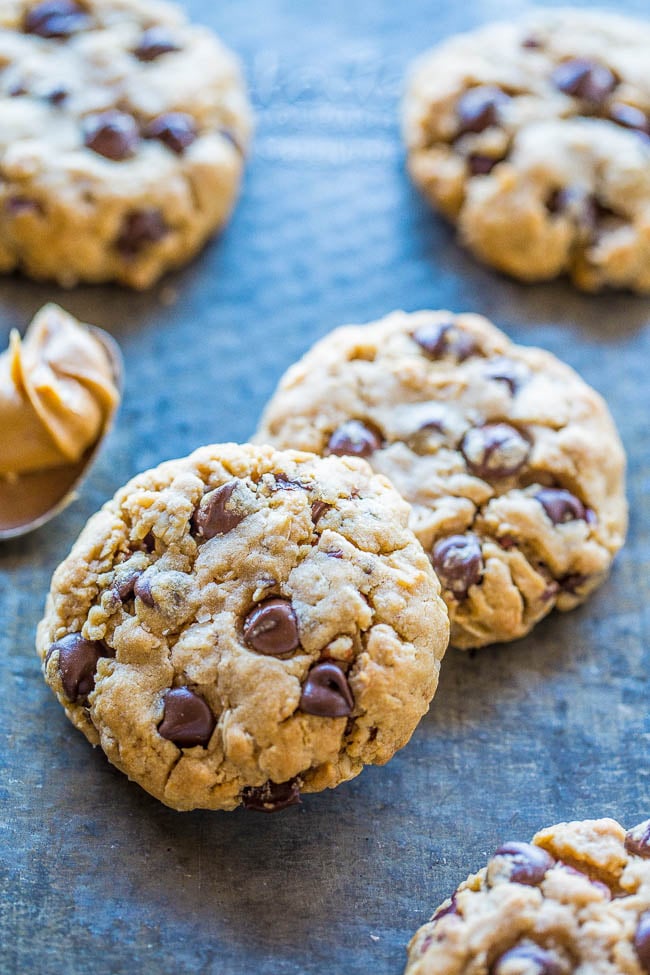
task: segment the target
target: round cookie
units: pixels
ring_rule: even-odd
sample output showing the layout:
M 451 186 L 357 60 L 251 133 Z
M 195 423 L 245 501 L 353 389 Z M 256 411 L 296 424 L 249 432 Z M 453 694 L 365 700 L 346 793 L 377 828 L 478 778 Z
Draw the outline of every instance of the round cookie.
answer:
M 258 436 L 261 441 L 318 453 L 353 454 L 366 457 L 376 471 L 387 476 L 412 506 L 411 525 L 439 574 L 452 622 L 451 643 L 463 649 L 521 637 L 553 608 L 573 609 L 602 582 L 625 534 L 624 453 L 605 402 L 575 372 L 546 351 L 518 346 L 480 315 L 425 311 L 412 314 L 397 312 L 372 325 L 341 327 L 324 338 L 285 374 L 263 417 Z
M 650 972 L 650 819 L 627 833 L 612 818 L 560 824 L 538 832 L 531 843 L 509 842 L 499 847 L 485 868 L 467 879 L 410 941 L 406 975 L 569 975 L 574 972 L 592 975 L 643 975 Z
M 81 282 L 116 281 L 140 289 L 151 285 L 167 270 L 187 262 L 227 219 L 237 196 L 250 129 L 250 112 L 237 60 L 207 28 L 190 25 L 179 8 L 156 0 L 8 0 L 0 11 L 0 272 L 19 270 L 37 279 L 53 279 L 65 287 Z
M 598 11 L 563 9 L 538 11 L 519 21 L 492 24 L 449 39 L 420 58 L 412 70 L 405 99 L 403 124 L 411 175 L 429 201 L 457 225 L 462 240 L 479 259 L 525 281 L 542 281 L 567 272 L 578 287 L 591 291 L 607 286 L 650 292 L 650 58 L 650 23 Z
M 449 631 L 448 616 L 429 562 L 408 526 L 408 507 L 390 484 L 357 458 L 327 458 L 248 445 L 227 444 L 202 448 L 185 459 L 168 462 L 133 479 L 90 520 L 67 559 L 56 571 L 36 641 L 46 677 L 70 719 L 93 744 L 100 744 L 110 761 L 162 802 L 176 809 L 245 807 L 271 811 L 299 802 L 299 792 L 318 792 L 356 776 L 366 763 L 384 764 L 410 737 L 433 697 Z

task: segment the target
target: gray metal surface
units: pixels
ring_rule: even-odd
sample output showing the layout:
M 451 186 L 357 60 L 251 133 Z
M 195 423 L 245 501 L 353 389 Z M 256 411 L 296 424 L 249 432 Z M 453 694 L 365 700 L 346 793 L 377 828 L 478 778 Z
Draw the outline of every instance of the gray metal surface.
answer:
M 431 41 L 475 23 L 525 10 L 521 0 L 461 3 L 375 0 L 321 4 L 291 0 L 195 0 L 187 5 L 198 19 L 211 23 L 245 58 L 258 112 L 258 134 L 241 204 L 230 228 L 193 265 L 147 295 L 96 287 L 65 293 L 18 278 L 0 281 L 0 340 L 5 341 L 11 326 L 23 327 L 41 304 L 53 298 L 79 316 L 112 331 L 123 347 L 127 369 L 126 396 L 119 421 L 78 502 L 36 535 L 0 547 L 0 972 L 32 975 L 194 972 L 224 975 L 317 975 L 321 973 L 400 975 L 406 940 L 439 901 L 503 839 L 528 837 L 537 827 L 562 819 L 610 814 L 629 825 L 650 815 L 648 686 L 650 426 L 649 422 L 650 302 L 628 296 L 581 297 L 565 283 L 525 288 L 478 266 L 455 245 L 452 233 L 425 208 L 406 180 L 395 118 L 401 75 L 408 60 Z M 607 397 L 630 453 L 631 535 L 609 582 L 591 602 L 572 614 L 549 618 L 526 641 L 474 654 L 448 653 L 434 705 L 411 742 L 387 767 L 369 769 L 355 781 L 276 816 L 171 812 L 125 779 L 71 727 L 41 677 L 32 642 L 50 576 L 90 514 L 134 472 L 215 439 L 246 439 L 281 372 L 319 336 L 343 322 L 369 320 L 397 307 L 484 311 L 518 340 L 542 345 L 565 358 Z M 610 5 L 647 15 L 646 0 Z

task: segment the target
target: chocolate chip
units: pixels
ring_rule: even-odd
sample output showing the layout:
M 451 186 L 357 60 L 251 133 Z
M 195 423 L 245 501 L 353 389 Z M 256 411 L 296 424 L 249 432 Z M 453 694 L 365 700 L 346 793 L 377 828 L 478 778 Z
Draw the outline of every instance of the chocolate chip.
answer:
M 64 86 L 60 85 L 52 89 L 47 95 L 47 100 L 52 104 L 57 106 L 63 103 L 69 94 L 67 90 Z
M 361 457 L 367 457 L 371 455 L 382 446 L 382 439 L 378 432 L 362 421 L 355 419 L 351 419 L 340 425 L 331 435 L 328 442 L 326 453 L 342 456 L 349 455 Z
M 646 135 L 650 134 L 650 120 L 646 114 L 641 110 L 633 106 L 620 102 L 616 102 L 609 107 L 609 117 L 612 121 L 621 126 L 629 129 L 637 131 Z
M 543 849 L 533 844 L 518 842 L 508 842 L 499 847 L 493 855 L 493 860 L 498 857 L 500 864 L 504 865 L 507 878 L 510 882 L 530 886 L 538 886 L 542 881 L 547 871 L 553 867 L 555 860 Z
M 616 87 L 617 82 L 613 73 L 606 67 L 596 62 L 586 59 L 579 58 L 563 62 L 555 69 L 552 75 L 552 80 L 556 88 L 564 93 L 578 98 L 597 106 L 601 105 Z
M 419 345 L 429 358 L 436 360 L 448 355 L 453 356 L 459 361 L 463 361 L 476 352 L 476 344 L 472 336 L 461 329 L 454 326 L 453 322 L 438 322 L 434 323 L 428 323 L 417 328 L 412 335 L 413 340 Z
M 205 495 L 195 511 L 193 518 L 193 524 L 198 535 L 207 540 L 211 539 L 216 536 L 226 534 L 239 525 L 246 516 L 229 503 L 238 484 L 238 480 L 233 480 L 214 490 Z
M 248 810 L 271 813 L 276 812 L 301 803 L 299 784 L 297 777 L 283 783 L 276 783 L 269 780 L 264 785 L 257 787 L 247 787 L 242 790 L 242 806 Z
M 142 35 L 138 44 L 133 53 L 141 62 L 149 62 L 155 60 L 164 54 L 179 51 L 180 47 L 173 38 L 171 34 L 162 27 L 153 27 L 146 30 Z
M 599 216 L 602 210 L 594 196 L 581 187 L 565 187 L 552 192 L 545 204 L 551 214 L 561 214 L 569 217 L 580 226 L 591 232 L 595 230 Z
M 632 854 L 646 859 L 650 858 L 650 820 L 645 821 L 627 832 L 625 840 L 625 847 L 628 852 Z
M 487 364 L 484 373 L 487 378 L 496 381 L 505 383 L 509 387 L 511 394 L 515 394 L 527 380 L 529 375 L 529 370 L 524 364 L 513 360 L 504 356 L 502 357 L 497 357 Z
M 434 913 L 431 919 L 432 921 L 436 921 L 445 916 L 452 914 L 457 914 L 457 904 L 456 900 L 457 896 L 456 891 L 452 896 L 449 904 L 441 905 Z
M 530 443 L 513 427 L 505 423 L 495 423 L 471 429 L 465 434 L 460 448 L 471 471 L 482 479 L 509 477 L 513 475 L 521 469 L 527 461 L 530 451 Z
M 44 0 L 31 8 L 25 16 L 23 28 L 25 33 L 31 33 L 46 38 L 66 38 L 88 26 L 89 20 L 85 10 L 72 0 Z
M 156 604 L 151 589 L 151 580 L 144 574 L 140 574 L 134 582 L 133 592 L 135 596 L 139 598 L 145 605 L 151 608 Z
M 567 490 L 552 488 L 543 488 L 533 496 L 539 502 L 554 525 L 566 523 L 573 520 L 586 520 L 586 510 L 581 501 Z
M 472 586 L 478 584 L 483 574 L 484 566 L 480 542 L 477 536 L 471 533 L 461 535 L 453 535 L 436 542 L 432 552 L 432 558 L 433 566 L 444 588 L 450 591 L 458 598 L 464 598 Z
M 302 690 L 299 707 L 303 712 L 322 717 L 329 717 L 334 718 L 348 716 L 354 708 L 354 699 L 346 677 L 342 670 L 334 662 L 325 661 L 316 664 L 310 670 Z
M 500 108 L 509 100 L 509 96 L 498 88 L 488 85 L 483 85 L 468 89 L 459 99 L 457 104 L 458 126 L 457 134 L 479 133 L 491 126 L 498 124 Z
M 84 141 L 87 148 L 113 161 L 123 161 L 133 156 L 138 146 L 139 136 L 137 124 L 131 115 L 114 110 L 87 117 L 84 124 Z
M 473 154 L 468 157 L 468 164 L 471 175 L 475 176 L 484 175 L 488 175 L 501 160 L 497 158 L 490 157 L 480 154 Z
M 308 487 L 304 483 L 299 480 L 290 478 L 284 473 L 281 472 L 274 474 L 275 485 L 278 490 L 308 490 Z
M 177 112 L 169 113 L 159 116 L 149 123 L 144 132 L 146 138 L 159 140 L 175 153 L 180 155 L 196 140 L 198 133 L 195 121 L 189 114 Z
M 169 230 L 159 210 L 153 209 L 132 211 L 125 216 L 119 236 L 116 242 L 117 249 L 126 257 L 134 257 L 147 246 L 160 240 L 167 234 Z
M 163 700 L 164 708 L 163 720 L 158 727 L 158 732 L 162 737 L 171 741 L 179 747 L 207 746 L 216 724 L 215 717 L 204 699 L 187 687 L 172 688 L 166 693 Z
M 266 655 L 283 656 L 290 654 L 299 646 L 299 638 L 297 620 L 290 601 L 279 597 L 272 597 L 263 601 L 248 614 L 244 623 L 244 638 L 246 643 L 256 651 Z
M 506 975 L 512 971 L 524 972 L 528 975 L 562 975 L 563 968 L 553 955 L 548 951 L 535 944 L 517 946 L 507 951 L 494 962 L 490 969 L 490 975 Z
M 117 577 L 113 583 L 112 590 L 115 595 L 121 602 L 125 602 L 135 594 L 135 586 L 137 581 L 142 574 L 141 570 L 131 569 L 131 570 Z
M 101 642 L 89 641 L 82 637 L 81 633 L 74 633 L 63 637 L 50 646 L 46 656 L 46 663 L 55 651 L 59 652 L 58 667 L 64 692 L 69 701 L 74 702 L 85 700 L 95 685 L 95 675 L 99 659 L 104 656 L 108 656 L 106 645 Z
M 533 35 L 525 36 L 521 42 L 522 47 L 529 49 L 540 49 L 543 45 L 541 40 Z
M 316 525 L 324 514 L 334 506 L 321 500 L 316 500 L 311 507 L 311 516 L 313 524 Z
M 650 911 L 646 911 L 640 916 L 634 938 L 634 946 L 641 966 L 645 972 L 650 973 Z
M 15 83 L 9 88 L 8 93 L 8 97 L 17 97 L 25 95 L 28 93 L 27 89 L 24 84 L 20 83 Z

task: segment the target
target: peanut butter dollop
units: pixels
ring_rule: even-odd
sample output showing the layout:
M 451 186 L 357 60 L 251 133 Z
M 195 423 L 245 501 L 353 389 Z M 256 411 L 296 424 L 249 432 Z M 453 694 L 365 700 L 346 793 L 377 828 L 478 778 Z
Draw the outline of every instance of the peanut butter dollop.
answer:
M 80 460 L 86 449 L 97 441 L 118 404 L 119 394 L 108 355 L 102 344 L 90 330 L 56 305 L 48 304 L 36 315 L 22 341 L 17 331 L 12 331 L 8 350 L 0 355 L 0 475 L 10 476 L 72 464 Z

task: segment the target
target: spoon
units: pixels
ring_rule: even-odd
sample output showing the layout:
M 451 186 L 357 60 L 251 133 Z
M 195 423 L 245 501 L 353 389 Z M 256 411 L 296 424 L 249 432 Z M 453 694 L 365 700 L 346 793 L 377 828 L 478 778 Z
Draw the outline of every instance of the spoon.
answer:
M 88 325 L 87 327 L 104 348 L 110 361 L 115 385 L 120 395 L 113 410 L 107 417 L 102 430 L 95 443 L 89 447 L 77 463 L 17 475 L 13 478 L 0 477 L 0 541 L 16 538 L 38 529 L 63 511 L 78 495 L 78 491 L 89 472 L 111 427 L 118 409 L 123 389 L 124 367 L 121 351 L 116 341 L 102 329 Z

